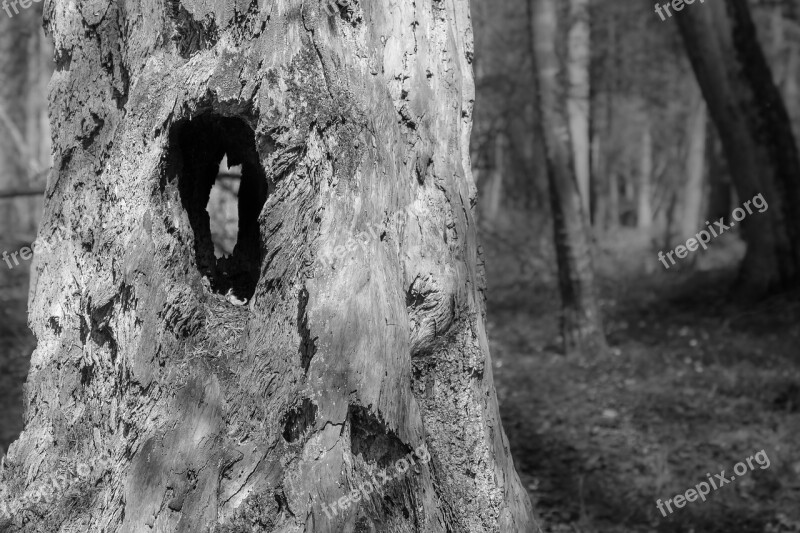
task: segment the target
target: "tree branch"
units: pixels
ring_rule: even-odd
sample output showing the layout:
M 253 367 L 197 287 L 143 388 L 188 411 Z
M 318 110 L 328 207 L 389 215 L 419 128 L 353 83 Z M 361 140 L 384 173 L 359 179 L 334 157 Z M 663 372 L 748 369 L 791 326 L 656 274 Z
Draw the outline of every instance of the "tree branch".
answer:
M 17 189 L 19 190 L 0 191 L 0 199 L 6 199 L 22 197 L 35 196 L 40 196 L 44 194 L 44 189 Z

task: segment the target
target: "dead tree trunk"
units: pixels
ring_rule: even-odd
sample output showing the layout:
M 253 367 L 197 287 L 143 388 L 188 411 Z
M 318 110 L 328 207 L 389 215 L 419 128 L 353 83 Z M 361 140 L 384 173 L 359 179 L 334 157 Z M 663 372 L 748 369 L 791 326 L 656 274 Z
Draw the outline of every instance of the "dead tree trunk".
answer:
M 547 173 L 554 228 L 554 238 L 559 271 L 559 283 L 562 300 L 562 329 L 565 351 L 568 355 L 593 356 L 607 348 L 599 307 L 597 303 L 588 224 L 577 185 L 566 108 L 566 87 L 558 50 L 563 37 L 559 32 L 557 0 L 528 0 L 528 16 L 530 27 L 532 53 L 535 71 L 536 108 L 540 114 L 537 122 L 538 134 L 545 144 Z
M 58 68 L 51 86 L 54 162 L 36 262 L 30 323 L 39 341 L 28 380 L 26 429 L 10 451 L 3 475 L 3 497 L 11 496 L 12 531 L 305 532 L 511 532 L 536 530 L 528 497 L 516 475 L 499 417 L 484 321 L 483 281 L 473 220 L 475 196 L 468 151 L 474 93 L 471 73 L 472 43 L 467 1 L 395 4 L 390 11 L 379 3 L 354 0 L 331 6 L 316 1 L 246 2 L 184 0 L 161 3 L 56 0 L 47 4 L 46 23 L 55 41 Z M 231 165 L 242 165 L 238 240 L 231 258 L 215 257 L 206 206 L 223 155 Z M 25 492 L 52 485 L 48 476 L 82 462 L 90 467 L 70 491 L 45 491 L 48 500 L 14 510 Z
M 706 3 L 701 9 L 687 9 L 676 17 L 690 58 L 712 118 L 718 130 L 737 192 L 742 204 L 761 193 L 770 207 L 766 212 L 749 215 L 742 224 L 742 233 L 748 245 L 740 276 L 740 290 L 743 296 L 753 296 L 796 285 L 800 279 L 800 181 L 800 162 L 787 111 L 759 43 L 746 0 Z

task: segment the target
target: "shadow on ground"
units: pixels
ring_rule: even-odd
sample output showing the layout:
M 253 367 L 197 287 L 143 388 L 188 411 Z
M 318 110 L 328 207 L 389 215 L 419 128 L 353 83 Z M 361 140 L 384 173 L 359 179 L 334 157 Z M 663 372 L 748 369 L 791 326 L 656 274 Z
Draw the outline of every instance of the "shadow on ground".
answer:
M 752 306 L 736 304 L 727 298 L 736 273 L 724 268 L 700 272 L 642 268 L 648 258 L 633 261 L 628 250 L 624 263 L 600 253 L 599 266 L 602 304 L 612 351 L 608 356 L 569 360 L 560 354 L 557 317 L 560 304 L 548 271 L 535 283 L 510 280 L 503 250 L 487 248 L 489 330 L 502 417 L 519 473 L 547 532 L 737 532 L 770 533 L 800 531 L 800 390 L 800 293 L 780 295 Z M 768 454 L 770 467 L 755 469 L 707 496 L 707 501 L 690 503 L 665 518 L 656 507 L 656 499 L 667 500 L 724 470 L 729 478 L 735 464 L 763 450 Z

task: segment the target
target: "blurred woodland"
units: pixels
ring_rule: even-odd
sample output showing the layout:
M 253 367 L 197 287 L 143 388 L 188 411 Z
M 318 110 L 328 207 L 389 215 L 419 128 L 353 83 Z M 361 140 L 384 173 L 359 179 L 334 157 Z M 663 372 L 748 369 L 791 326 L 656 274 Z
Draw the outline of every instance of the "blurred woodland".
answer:
M 800 4 L 795 0 L 708 0 L 688 5 L 663 22 L 648 0 L 471 0 L 476 94 L 471 159 L 479 196 L 476 210 L 486 268 L 489 334 L 501 413 L 517 468 L 545 532 L 800 532 L 800 257 Z M 0 251 L 13 252 L 34 242 L 51 159 L 47 119 L 47 81 L 57 72 L 50 43 L 40 30 L 42 3 L 10 19 L 0 14 Z M 0 445 L 5 450 L 22 429 L 22 388 L 35 342 L 25 325 L 31 261 L 10 268 L 0 261 Z M 655 500 L 670 498 L 763 448 L 772 464 L 665 518 L 657 511 Z M 236 202 L 239 170 L 223 161 L 209 208 L 217 257 L 231 254 L 237 229 Z M 666 269 L 658 255 L 676 249 L 720 219 L 731 228 Z M 732 212 L 760 193 L 770 207 L 733 223 Z

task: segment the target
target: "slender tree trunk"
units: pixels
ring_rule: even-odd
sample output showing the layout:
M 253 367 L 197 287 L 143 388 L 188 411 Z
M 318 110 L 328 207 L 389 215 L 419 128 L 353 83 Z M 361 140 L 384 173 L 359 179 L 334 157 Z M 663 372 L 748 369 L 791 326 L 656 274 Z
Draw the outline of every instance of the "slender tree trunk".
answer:
M 645 119 L 642 132 L 639 173 L 639 181 L 637 191 L 637 228 L 644 234 L 649 236 L 652 229 L 653 221 L 652 194 L 652 187 L 654 166 L 653 157 L 653 141 L 650 121 L 649 117 Z
M 471 71 L 472 41 L 467 2 L 398 3 L 390 11 L 375 2 L 344 2 L 327 15 L 325 3 L 292 1 L 262 4 L 188 0 L 157 4 L 54 1 L 45 15 L 59 65 L 51 89 L 55 157 L 33 280 L 30 323 L 39 341 L 28 380 L 26 429 L 10 451 L 1 486 L 13 509 L 27 490 L 52 486 L 49 476 L 81 463 L 86 476 L 69 491 L 47 492 L 48 502 L 26 503 L 30 513 L 14 512 L 10 531 L 305 532 L 536 532 L 530 501 L 516 474 L 499 417 L 485 327 L 484 286 L 473 217 L 475 195 L 468 150 L 474 94 Z M 206 207 L 222 156 L 242 167 L 238 240 L 231 258 L 215 259 Z
M 797 36 L 800 32 L 800 24 L 794 19 L 796 6 L 791 2 L 786 2 L 785 5 L 777 5 L 772 8 L 770 23 L 770 55 L 777 60 L 773 62 L 774 68 L 775 81 L 782 94 L 784 101 L 788 103 L 787 109 L 797 137 L 797 122 L 800 117 L 800 106 L 790 104 L 800 101 L 798 94 L 798 82 L 797 71 L 800 60 L 800 45 L 797 41 Z
M 730 174 L 727 168 L 725 158 L 719 137 L 712 126 L 709 130 L 708 148 L 709 178 L 709 199 L 706 211 L 706 220 L 717 220 L 721 217 L 729 217 L 732 210 L 732 188 L 730 180 Z
M 785 62 L 781 66 L 780 72 L 776 73 L 777 82 L 785 102 L 790 103 L 787 110 L 790 114 L 790 119 L 795 127 L 794 131 L 797 136 L 797 123 L 800 119 L 800 106 L 790 104 L 800 102 L 800 89 L 798 77 L 798 68 L 800 68 L 800 44 L 796 39 L 786 39 L 786 28 L 793 28 L 795 36 L 800 33 L 800 24 L 790 19 L 783 18 L 780 8 L 776 9 L 775 26 L 781 31 L 776 31 L 776 40 L 779 39 L 776 45 L 782 53 L 778 57 L 785 57 Z
M 604 351 L 607 347 L 599 307 L 597 303 L 588 226 L 576 182 L 566 109 L 566 95 L 563 71 L 557 53 L 559 41 L 557 0 L 528 0 L 528 16 L 531 26 L 532 46 L 535 69 L 536 107 L 540 112 L 540 118 L 537 122 L 537 132 L 545 142 L 549 193 L 554 222 L 554 237 L 559 270 L 559 282 L 562 299 L 562 331 L 566 354 L 588 356 Z
M 594 211 L 594 220 L 592 225 L 597 233 L 605 233 L 607 230 L 608 206 L 608 197 L 607 193 L 608 181 L 603 171 L 605 163 L 603 157 L 602 149 L 599 136 L 593 134 L 591 143 L 592 151 L 592 183 Z
M 800 83 L 798 80 L 798 69 L 800 69 L 800 50 L 798 45 L 792 45 L 790 49 L 786 69 L 786 73 L 782 87 L 786 101 L 795 103 L 800 102 Z M 800 117 L 799 105 L 796 104 L 791 108 L 795 110 L 795 116 Z
M 591 36 L 589 0 L 569 0 L 570 11 L 569 15 L 568 52 L 568 67 L 569 89 L 567 93 L 567 106 L 576 178 L 584 212 L 588 220 L 591 215 L 591 154 L 590 115 L 591 91 L 590 82 Z
M 705 184 L 707 121 L 706 106 L 699 94 L 693 103 L 687 129 L 688 151 L 686 163 L 686 178 L 683 194 L 683 216 L 681 222 L 681 239 L 686 240 L 695 235 L 706 226 L 702 221 Z
M 796 285 L 800 279 L 800 180 L 800 160 L 786 109 L 759 44 L 746 0 L 728 0 L 724 2 L 709 2 L 701 9 L 687 9 L 676 17 L 690 58 L 712 118 L 719 132 L 739 198 L 744 203 L 761 193 L 770 207 L 766 212 L 749 215 L 742 225 L 742 232 L 748 245 L 740 276 L 740 292 L 742 296 L 755 296 Z
M 487 206 L 486 211 L 487 214 L 486 219 L 491 224 L 497 222 L 497 218 L 501 207 L 504 187 L 503 184 L 506 171 L 506 156 L 508 149 L 508 139 L 504 133 L 501 131 L 496 134 L 494 141 L 494 165 L 489 179 L 488 192 L 486 199 Z
M 608 20 L 608 38 L 609 44 L 608 59 L 605 65 L 610 81 L 606 90 L 606 119 L 605 142 L 606 146 L 604 162 L 604 171 L 608 186 L 607 190 L 608 196 L 608 207 L 607 228 L 609 233 L 614 233 L 619 229 L 620 221 L 620 212 L 619 177 L 618 170 L 615 166 L 616 160 L 609 153 L 612 147 L 611 140 L 615 125 L 615 117 L 614 94 L 618 94 L 620 82 L 619 65 L 617 59 L 618 53 L 617 20 L 612 15 Z
M 609 233 L 614 233 L 619 229 L 620 223 L 620 205 L 619 182 L 619 176 L 616 170 L 607 167 L 608 189 L 608 229 Z

